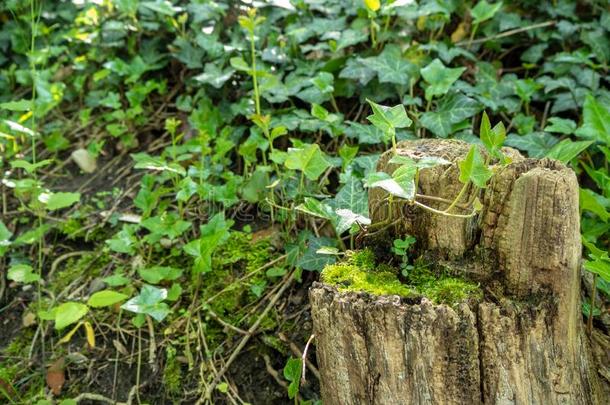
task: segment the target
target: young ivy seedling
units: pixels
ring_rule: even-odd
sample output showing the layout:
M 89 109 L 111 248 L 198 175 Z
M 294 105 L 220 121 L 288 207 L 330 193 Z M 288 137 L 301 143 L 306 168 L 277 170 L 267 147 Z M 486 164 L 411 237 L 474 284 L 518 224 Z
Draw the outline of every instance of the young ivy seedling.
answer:
M 396 129 L 409 127 L 412 122 L 407 116 L 403 106 L 385 107 L 367 100 L 371 106 L 373 114 L 368 117 L 369 121 L 384 134 L 386 140 L 391 139 L 393 156 L 388 163 L 400 165 L 390 174 L 383 172 L 376 172 L 369 175 L 367 179 L 368 187 L 378 187 L 383 189 L 389 194 L 386 198 L 391 206 L 395 198 L 406 200 L 407 204 L 416 206 L 439 215 L 463 218 L 473 217 L 481 208 L 481 204 L 476 195 L 465 203 L 461 203 L 465 193 L 471 185 L 478 189 L 483 189 L 493 174 L 489 164 L 492 158 L 496 159 L 502 164 L 507 164 L 510 160 L 500 151 L 507 134 L 505 128 L 501 122 L 492 128 L 489 118 L 484 111 L 480 128 L 480 138 L 487 152 L 487 157 L 483 157 L 477 145 L 472 145 L 466 157 L 458 162 L 459 172 L 459 181 L 463 184 L 461 189 L 454 199 L 450 200 L 436 196 L 417 194 L 420 169 L 452 163 L 440 157 L 426 157 L 416 160 L 409 157 L 398 155 L 396 145 Z M 421 201 L 434 201 L 444 203 L 448 206 L 444 209 L 434 208 Z M 393 225 L 383 221 L 372 225 L 377 228 Z M 456 207 L 460 209 L 462 213 L 455 212 Z

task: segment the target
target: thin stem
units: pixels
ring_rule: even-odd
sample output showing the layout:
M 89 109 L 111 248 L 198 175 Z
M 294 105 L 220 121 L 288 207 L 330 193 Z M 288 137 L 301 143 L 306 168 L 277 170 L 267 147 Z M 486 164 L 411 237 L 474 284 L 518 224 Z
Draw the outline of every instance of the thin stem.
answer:
M 595 272 L 592 287 L 591 294 L 591 298 L 589 311 L 589 315 L 587 321 L 587 333 L 590 335 L 592 332 L 593 317 L 593 313 L 595 305 L 596 287 L 597 279 L 597 275 Z
M 456 197 L 450 205 L 445 210 L 446 213 L 450 212 L 452 208 L 456 207 L 455 206 L 463 196 L 467 189 L 470 183 L 468 180 L 462 187 L 460 191 Z
M 445 211 L 441 211 L 430 207 L 417 201 L 413 200 L 412 203 L 424 209 L 434 213 L 446 216 L 460 218 L 470 218 L 476 215 L 476 211 L 474 211 L 470 214 L 452 214 Z
M 466 47 L 470 48 L 472 46 L 474 37 L 478 29 L 479 25 L 480 24 L 475 24 L 473 29 L 469 38 L 468 46 Z
M 255 42 L 254 32 L 251 32 L 250 38 L 251 52 L 251 60 L 253 84 L 254 89 L 255 103 L 255 110 L 257 115 L 261 115 L 260 102 L 260 98 L 257 79 L 256 66 Z

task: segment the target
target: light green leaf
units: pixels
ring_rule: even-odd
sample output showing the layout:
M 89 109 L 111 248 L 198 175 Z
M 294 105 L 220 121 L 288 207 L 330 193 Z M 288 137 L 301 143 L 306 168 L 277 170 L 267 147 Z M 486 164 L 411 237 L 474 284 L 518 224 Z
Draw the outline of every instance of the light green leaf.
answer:
M 186 173 L 185 169 L 177 163 L 167 163 L 162 159 L 158 157 L 153 157 L 145 153 L 136 153 L 131 155 L 136 162 L 134 168 L 139 169 L 145 169 L 157 171 L 168 171 L 176 173 L 180 175 L 184 176 Z
M 325 246 L 320 248 L 316 251 L 317 254 L 330 255 L 340 255 L 341 253 L 338 248 Z M 267 272 L 267 275 L 269 275 L 269 272 Z M 284 272 L 285 274 L 285 269 Z
M 492 173 L 485 163 L 476 145 L 472 145 L 465 159 L 458 163 L 460 171 L 459 180 L 464 184 L 470 181 L 478 187 L 481 188 L 485 188 L 487 181 L 492 177 Z
M 579 128 L 575 132 L 577 136 L 590 139 L 610 145 L 610 107 L 605 105 L 598 101 L 590 94 L 586 98 L 583 110 L 584 125 Z
M 24 169 L 27 173 L 31 174 L 40 168 L 44 167 L 54 162 L 52 159 L 47 159 L 35 163 L 31 163 L 24 160 L 14 160 L 10 162 L 11 168 L 19 168 Z
M 20 112 L 24 112 L 32 110 L 32 104 L 31 100 L 27 100 L 21 99 L 21 100 L 5 102 L 0 104 L 0 109 L 11 111 Z
M 103 290 L 95 293 L 91 295 L 86 304 L 94 308 L 105 307 L 113 305 L 128 298 L 128 296 L 124 294 L 115 291 L 109 290 Z
M 409 126 L 412 124 L 412 120 L 407 115 L 403 104 L 391 107 L 382 106 L 367 99 L 367 102 L 370 104 L 373 114 L 368 116 L 367 118 L 374 126 L 382 131 L 386 136 L 386 138 L 390 138 L 395 132 L 395 128 L 404 128 Z
M 339 235 L 351 228 L 356 223 L 363 225 L 370 225 L 371 221 L 368 217 L 355 213 L 348 209 L 338 209 L 335 211 L 339 219 L 338 219 L 336 227 L 337 232 Z
M 593 273 L 598 274 L 605 282 L 610 282 L 610 261 L 606 259 L 598 258 L 597 260 L 591 261 L 586 260 L 584 263 L 584 268 Z
M 552 117 L 548 119 L 550 125 L 545 126 L 544 131 L 546 132 L 559 133 L 569 135 L 575 132 L 577 125 L 573 120 L 556 117 Z
M 597 215 L 602 221 L 607 222 L 610 217 L 610 213 L 607 211 L 608 201 L 602 196 L 589 189 L 585 189 L 581 188 L 579 193 L 580 197 L 580 209 L 589 211 Z
M 175 280 L 182 275 L 182 270 L 172 267 L 154 266 L 147 268 L 139 268 L 138 273 L 143 280 L 151 284 L 157 284 L 162 281 L 168 280 L 170 281 Z
M 34 273 L 32 267 L 27 264 L 16 264 L 11 266 L 8 270 L 7 278 L 10 280 L 21 283 L 31 283 L 40 280 L 40 276 L 38 274 Z
M 298 394 L 301 376 L 302 368 L 302 360 L 299 358 L 290 358 L 287 362 L 283 370 L 284 378 L 290 382 L 288 389 L 288 395 L 291 400 Z
M 546 157 L 558 160 L 564 163 L 568 163 L 591 145 L 594 141 L 578 141 L 574 142 L 569 139 L 565 139 L 554 146 L 545 156 Z
M 239 71 L 247 72 L 249 75 L 251 72 L 251 68 L 242 57 L 233 57 L 230 59 L 230 63 L 233 68 Z
M 69 207 L 75 203 L 80 201 L 81 193 L 65 192 L 58 192 L 50 195 L 46 200 L 46 208 L 50 211 L 56 210 Z
M 412 181 L 411 183 L 407 182 L 406 184 L 407 188 L 403 188 L 403 185 L 386 173 L 382 172 L 376 172 L 369 175 L 367 179 L 367 186 L 371 188 L 376 187 L 381 188 L 392 195 L 401 198 L 409 200 L 413 199 L 415 193 L 414 184 L 411 188 Z
M 212 266 L 211 257 L 216 248 L 228 238 L 230 234 L 229 230 L 233 224 L 232 220 L 225 220 L 223 212 L 212 217 L 208 223 L 200 227 L 200 238 L 192 241 L 183 247 L 184 251 L 195 258 L 193 270 L 195 274 L 211 272 Z
M 325 154 L 322 152 L 317 144 L 310 144 L 300 148 L 289 148 L 287 157 L 284 165 L 289 169 L 302 171 L 307 178 L 313 181 L 318 179 L 321 174 L 332 165 L 328 161 Z
M 303 203 L 294 208 L 298 211 L 312 216 L 330 220 L 334 218 L 334 215 L 331 207 L 324 203 L 314 198 L 309 197 L 305 197 Z
M 455 81 L 457 81 L 462 74 L 467 68 L 447 68 L 437 57 L 427 66 L 421 69 L 421 73 L 424 79 L 428 84 L 425 91 L 425 98 L 430 101 L 434 96 L 446 94 L 449 90 Z
M 492 128 L 488 117 L 486 113 L 487 112 L 483 112 L 480 129 L 480 138 L 483 144 L 491 155 L 497 156 L 500 149 L 503 145 L 506 138 L 506 131 L 504 126 L 502 122 L 500 122 L 493 128 Z
M 162 301 L 167 298 L 167 290 L 163 288 L 159 288 L 145 284 L 141 289 L 140 294 L 130 300 L 121 306 L 121 308 L 131 312 L 148 315 L 160 322 L 170 313 L 169 307 L 164 303 Z
M 62 304 L 55 309 L 55 329 L 60 330 L 72 324 L 78 322 L 82 318 L 88 313 L 89 309 L 86 305 L 80 303 L 74 302 L 68 302 Z
M 503 4 L 502 2 L 499 2 L 491 4 L 484 0 L 478 2 L 476 6 L 471 10 L 471 15 L 473 19 L 473 24 L 479 24 L 483 22 L 492 18 L 499 11 Z

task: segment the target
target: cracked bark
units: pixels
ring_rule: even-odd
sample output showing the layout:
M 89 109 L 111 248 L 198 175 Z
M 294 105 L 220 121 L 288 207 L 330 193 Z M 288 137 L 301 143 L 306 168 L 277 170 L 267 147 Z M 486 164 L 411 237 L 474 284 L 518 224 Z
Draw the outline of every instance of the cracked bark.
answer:
M 487 189 L 480 196 L 484 208 L 477 217 L 469 219 L 447 218 L 397 203 L 385 205 L 383 189 L 369 190 L 370 214 L 373 222 L 400 219 L 400 224 L 390 231 L 392 237 L 408 234 L 416 236 L 422 253 L 463 269 L 476 269 L 476 278 L 489 293 L 481 302 L 471 300 L 454 307 L 433 304 L 425 299 L 415 302 L 394 297 L 373 297 L 363 293 L 339 293 L 332 287 L 316 283 L 310 291 L 323 401 L 327 404 L 591 404 L 610 402 L 610 398 L 602 398 L 596 368 L 592 363 L 588 340 L 583 331 L 580 311 L 579 284 L 580 243 L 578 201 L 578 187 L 574 173 L 556 161 L 525 159 L 514 150 L 506 149 L 513 162 L 497 170 Z M 467 153 L 469 146 L 459 141 L 419 140 L 399 144 L 398 154 L 411 157 L 440 156 L 453 163 L 425 170 L 420 173 L 419 193 L 451 199 L 459 192 L 457 161 Z M 380 159 L 378 169 L 391 173 L 390 154 L 386 153 Z M 431 207 L 443 209 L 442 203 L 431 201 Z M 476 191 L 469 189 L 465 201 Z

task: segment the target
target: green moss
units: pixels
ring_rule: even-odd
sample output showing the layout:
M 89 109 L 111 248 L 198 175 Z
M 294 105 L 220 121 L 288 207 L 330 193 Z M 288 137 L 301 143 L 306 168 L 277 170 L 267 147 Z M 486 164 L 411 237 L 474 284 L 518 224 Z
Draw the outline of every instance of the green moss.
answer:
M 328 284 L 337 286 L 340 291 L 362 291 L 377 295 L 398 295 L 404 297 L 412 296 L 414 291 L 407 286 L 401 283 L 396 273 L 384 268 L 375 271 L 374 258 L 372 252 L 368 250 L 350 253 L 345 261 L 340 263 L 326 266 L 322 272 L 321 277 L 322 281 Z
M 253 241 L 251 234 L 234 231 L 226 242 L 215 251 L 212 260 L 212 271 L 203 275 L 202 290 L 202 296 L 206 299 L 215 296 L 208 306 L 225 321 L 239 327 L 247 327 L 247 322 L 243 322 L 248 312 L 242 308 L 251 308 L 251 304 L 257 301 L 264 292 L 268 281 L 265 271 L 260 270 L 262 266 L 273 260 L 273 251 L 269 239 Z M 223 341 L 228 333 L 233 333 L 224 329 L 221 325 L 211 322 L 207 334 L 211 348 Z M 277 315 L 272 310 L 262 321 L 260 326 L 261 330 L 272 330 L 278 326 Z
M 468 298 L 482 298 L 482 292 L 477 284 L 462 279 L 450 274 L 446 269 L 436 273 L 420 262 L 416 262 L 414 267 L 409 270 L 403 284 L 397 274 L 397 269 L 384 264 L 376 265 L 372 251 L 366 249 L 361 251 L 348 253 L 345 260 L 339 263 L 326 266 L 322 272 L 321 277 L 322 281 L 328 284 L 336 286 L 340 291 L 361 291 L 370 293 L 374 295 L 398 295 L 404 297 L 419 295 L 427 297 L 435 303 L 442 303 L 450 305 L 454 305 Z
M 478 285 L 460 278 L 450 273 L 450 269 L 444 268 L 434 272 L 427 266 L 423 263 L 416 263 L 413 269 L 409 270 L 406 276 L 406 282 L 414 287 L 422 295 L 428 298 L 435 303 L 444 303 L 450 305 L 454 305 L 468 298 L 482 298 L 482 293 Z
M 445 303 L 451 305 L 456 304 L 468 298 L 482 298 L 482 292 L 478 285 L 458 278 L 447 277 L 437 280 L 421 289 L 422 294 L 436 303 Z
M 176 395 L 181 392 L 182 382 L 182 372 L 179 364 L 176 359 L 176 349 L 170 345 L 166 347 L 166 362 L 165 367 L 163 371 L 163 381 L 165 390 L 171 395 Z

